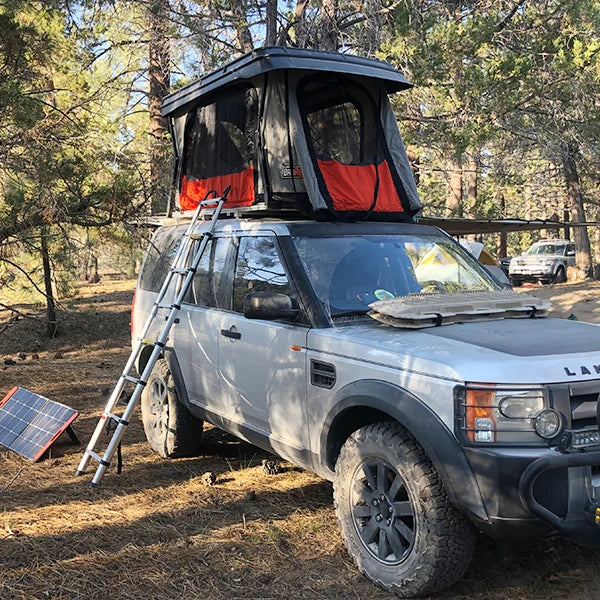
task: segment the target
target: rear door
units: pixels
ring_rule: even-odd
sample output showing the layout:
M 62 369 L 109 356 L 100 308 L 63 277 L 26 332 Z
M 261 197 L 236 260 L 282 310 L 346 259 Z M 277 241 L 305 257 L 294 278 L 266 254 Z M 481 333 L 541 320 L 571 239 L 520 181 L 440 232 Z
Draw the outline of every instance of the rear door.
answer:
M 249 439 L 255 434 L 268 439 L 272 448 L 281 455 L 301 464 L 308 464 L 308 434 L 306 414 L 306 346 L 308 326 L 304 324 L 246 319 L 243 315 L 243 299 L 248 292 L 273 291 L 287 294 L 298 299 L 296 289 L 284 264 L 275 236 L 262 234 L 240 237 L 234 277 L 232 311 L 223 314 L 220 320 L 218 357 L 221 380 L 221 396 L 228 412 L 227 416 Z
M 178 323 L 174 329 L 174 347 L 183 375 L 189 399 L 193 403 L 220 414 L 223 408 L 220 402 L 220 381 L 218 367 L 219 322 L 224 309 L 228 309 L 230 305 L 229 290 L 232 270 L 229 261 L 235 256 L 231 238 L 215 236 L 209 241 L 201 259 L 190 290 L 182 305 Z

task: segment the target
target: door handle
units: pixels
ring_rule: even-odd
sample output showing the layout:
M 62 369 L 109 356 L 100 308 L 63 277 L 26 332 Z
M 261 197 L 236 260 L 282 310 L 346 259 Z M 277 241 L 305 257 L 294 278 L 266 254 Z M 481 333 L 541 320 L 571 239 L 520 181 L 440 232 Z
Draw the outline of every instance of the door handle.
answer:
M 220 332 L 222 336 L 227 337 L 233 339 L 241 339 L 241 333 L 237 331 L 229 329 L 221 329 Z

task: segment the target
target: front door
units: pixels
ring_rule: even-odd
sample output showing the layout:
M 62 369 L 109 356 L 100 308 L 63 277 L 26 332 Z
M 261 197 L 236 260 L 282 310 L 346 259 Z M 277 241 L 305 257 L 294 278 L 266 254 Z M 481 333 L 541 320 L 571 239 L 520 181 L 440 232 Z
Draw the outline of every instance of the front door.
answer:
M 233 291 L 233 312 L 222 314 L 219 327 L 219 344 L 218 357 L 221 380 L 221 396 L 229 411 L 228 418 L 240 427 L 240 434 L 245 427 L 250 433 L 268 438 L 270 445 L 279 454 L 301 464 L 307 464 L 308 434 L 306 412 L 306 346 L 308 327 L 302 324 L 246 319 L 243 315 L 243 299 L 248 292 L 275 291 L 297 297 L 296 291 L 283 265 L 275 236 L 262 236 L 240 237 Z

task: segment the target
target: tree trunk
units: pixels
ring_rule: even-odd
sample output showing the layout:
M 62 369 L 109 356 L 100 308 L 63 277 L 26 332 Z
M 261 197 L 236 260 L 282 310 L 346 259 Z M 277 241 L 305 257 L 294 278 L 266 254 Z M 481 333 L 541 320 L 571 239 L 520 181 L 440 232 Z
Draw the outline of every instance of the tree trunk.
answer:
M 600 280 L 600 227 L 596 227 L 594 233 L 594 244 L 595 248 L 594 255 L 594 263 L 595 261 L 594 270 L 594 279 Z M 596 214 L 596 220 L 600 219 L 600 214 L 598 211 Z
M 309 31 L 306 22 L 305 16 L 308 0 L 298 0 L 296 6 L 294 14 L 294 40 L 297 46 L 301 48 L 307 47 Z
M 277 0 L 266 0 L 266 27 L 265 46 L 272 46 L 276 45 L 277 41 Z
M 501 231 L 499 237 L 498 258 L 505 258 L 507 255 L 507 231 Z M 500 197 L 499 206 L 500 204 L 500 218 L 505 219 L 506 203 L 506 199 L 503 193 Z
M 576 148 L 570 144 L 563 144 L 562 149 L 563 173 L 567 190 L 567 195 L 572 221 L 579 222 L 585 221 L 585 215 L 583 197 L 576 162 Z M 592 265 L 590 245 L 587 228 L 579 227 L 573 228 L 573 237 L 576 253 L 576 265 L 585 277 L 592 277 Z
M 149 156 L 149 168 L 150 214 L 163 213 L 169 213 L 170 167 L 168 163 L 169 147 L 167 122 L 161 115 L 161 109 L 162 101 L 169 91 L 170 83 L 170 54 L 168 25 L 170 9 L 169 0 L 152 0 L 148 8 L 150 30 L 148 75 L 149 79 L 149 135 L 150 139 Z
M 319 39 L 321 40 L 320 47 L 322 50 L 337 51 L 339 44 L 339 34 L 337 20 L 337 0 L 321 0 L 321 23 Z
M 446 202 L 446 208 L 447 216 L 454 217 L 462 217 L 462 169 L 460 163 L 457 161 L 451 161 L 449 168 L 449 184 Z
M 466 163 L 463 166 L 463 179 L 465 190 L 465 209 L 463 212 L 464 216 L 478 217 L 478 208 L 477 204 L 478 196 L 478 153 L 473 152 L 467 155 Z
M 54 338 L 57 333 L 57 324 L 55 300 L 53 291 L 52 278 L 52 270 L 47 241 L 48 231 L 45 227 L 41 229 L 41 243 L 40 250 L 42 259 L 44 283 L 46 298 L 47 332 L 48 338 Z
M 235 0 L 232 3 L 232 10 L 234 18 L 234 27 L 235 29 L 239 47 L 243 53 L 250 52 L 253 48 L 253 39 L 248 25 L 247 6 L 246 1 Z
M 94 284 L 100 282 L 100 277 L 98 271 L 98 259 L 96 255 L 92 253 L 90 257 L 90 267 L 89 282 Z

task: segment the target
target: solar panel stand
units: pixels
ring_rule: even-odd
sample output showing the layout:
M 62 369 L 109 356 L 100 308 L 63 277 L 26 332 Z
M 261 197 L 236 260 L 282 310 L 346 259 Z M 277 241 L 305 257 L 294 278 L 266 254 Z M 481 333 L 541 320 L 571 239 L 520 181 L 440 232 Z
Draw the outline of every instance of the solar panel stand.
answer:
M 222 208 L 227 199 L 230 189 L 228 185 L 220 198 L 207 198 L 216 192 L 209 192 L 199 204 L 189 225 L 183 235 L 172 264 L 144 326 L 119 379 L 108 400 L 103 413 L 93 433 L 75 474 L 83 475 L 92 459 L 99 463 L 91 483 L 92 487 L 100 483 L 120 443 L 122 437 L 154 366 L 163 352 L 171 329 L 175 322 L 182 303 L 192 283 L 194 275 L 207 245 L 212 236 Z M 153 340 L 146 339 L 159 310 L 166 308 L 170 309 L 166 321 L 157 339 Z M 137 378 L 133 373 L 137 361 L 142 349 L 150 345 L 155 346 L 141 375 Z M 210 207 L 215 207 L 207 230 L 198 236 L 194 232 L 203 210 Z M 135 386 L 121 417 L 114 413 L 115 409 L 128 382 Z M 111 421 L 117 425 L 102 456 L 97 450 L 100 439 Z M 173 304 L 164 304 L 163 302 L 174 276 L 180 277 L 180 285 Z M 190 249 L 188 241 L 202 239 L 189 266 L 184 266 Z
M 72 426 L 70 424 L 65 430 L 74 445 L 80 445 L 81 443 L 74 430 Z

